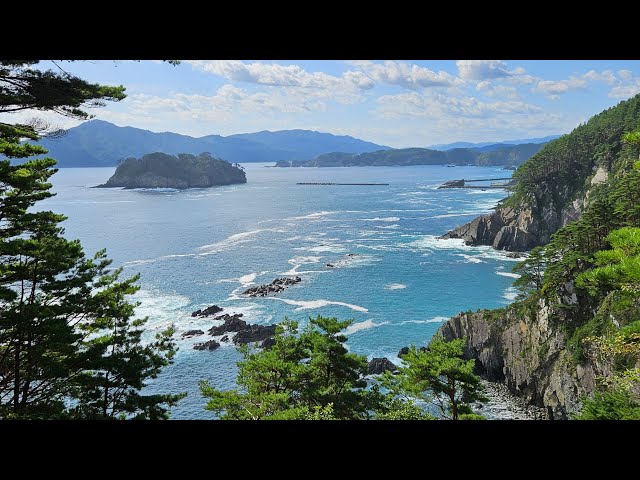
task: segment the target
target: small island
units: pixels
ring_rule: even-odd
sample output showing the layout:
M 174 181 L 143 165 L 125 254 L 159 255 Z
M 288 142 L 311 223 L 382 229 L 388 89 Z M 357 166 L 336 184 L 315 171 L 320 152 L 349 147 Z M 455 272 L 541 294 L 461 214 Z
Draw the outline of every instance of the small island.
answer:
M 123 187 L 127 189 L 138 188 L 173 188 L 177 189 L 198 188 L 246 183 L 247 179 L 243 168 L 238 164 L 233 165 L 224 160 L 216 158 L 208 153 L 202 153 L 198 155 L 186 154 L 179 154 L 175 156 L 157 152 L 144 155 L 140 158 L 128 158 L 121 161 L 112 177 L 104 184 L 96 186 L 100 188 Z

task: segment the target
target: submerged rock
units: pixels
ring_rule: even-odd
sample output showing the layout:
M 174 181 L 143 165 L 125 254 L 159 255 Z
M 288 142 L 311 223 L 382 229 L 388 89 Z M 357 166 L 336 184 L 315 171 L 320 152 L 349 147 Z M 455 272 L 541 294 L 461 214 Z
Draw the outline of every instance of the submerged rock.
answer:
M 216 349 L 221 346 L 220 345 L 219 343 L 214 340 L 208 340 L 210 341 L 195 344 L 193 347 L 194 350 L 207 350 L 211 351 Z
M 220 307 L 216 305 L 212 305 L 204 309 L 200 310 L 200 309 L 191 313 L 192 318 L 193 317 L 203 317 L 212 315 L 216 315 L 215 314 L 223 311 L 223 308 Z
M 204 333 L 204 331 L 197 329 L 195 330 L 190 330 L 182 334 L 182 338 L 189 338 L 195 336 L 203 335 Z

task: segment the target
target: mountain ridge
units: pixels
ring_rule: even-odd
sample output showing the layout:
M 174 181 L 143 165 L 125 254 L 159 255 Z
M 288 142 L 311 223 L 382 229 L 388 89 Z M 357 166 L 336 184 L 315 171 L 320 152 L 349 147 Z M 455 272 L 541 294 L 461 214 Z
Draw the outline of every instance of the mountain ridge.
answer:
M 274 162 L 281 160 L 296 160 L 312 158 L 320 154 L 343 150 L 353 153 L 390 149 L 389 147 L 351 137 L 300 129 L 296 130 L 268 131 L 223 136 L 214 134 L 197 137 L 170 132 L 156 132 L 129 126 L 122 127 L 103 120 L 92 120 L 69 129 L 64 137 L 57 139 L 42 139 L 39 143 L 49 150 L 49 156 L 57 159 L 59 167 L 93 167 L 116 166 L 121 159 L 132 157 L 138 157 L 153 152 L 160 152 L 172 155 L 183 153 L 198 154 L 204 151 L 233 163 Z

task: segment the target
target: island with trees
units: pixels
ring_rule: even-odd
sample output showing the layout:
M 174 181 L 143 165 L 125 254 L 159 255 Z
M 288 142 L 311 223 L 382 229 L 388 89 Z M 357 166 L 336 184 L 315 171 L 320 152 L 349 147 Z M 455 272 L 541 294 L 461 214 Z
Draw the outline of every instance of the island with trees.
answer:
M 174 188 L 178 189 L 199 188 L 245 183 L 247 182 L 244 170 L 239 164 L 232 164 L 224 160 L 216 158 L 207 152 L 196 155 L 182 153 L 175 156 L 159 152 L 144 155 L 140 158 L 128 158 L 121 161 L 112 177 L 104 184 L 98 186 L 99 188 L 122 187 L 129 189 L 134 188 Z

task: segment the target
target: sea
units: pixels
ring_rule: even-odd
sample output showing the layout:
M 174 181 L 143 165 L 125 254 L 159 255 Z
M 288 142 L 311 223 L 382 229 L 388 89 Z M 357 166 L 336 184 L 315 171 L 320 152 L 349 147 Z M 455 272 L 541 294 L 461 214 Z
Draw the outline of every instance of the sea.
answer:
M 204 380 L 221 389 L 234 388 L 240 354 L 230 342 L 213 351 L 195 351 L 192 344 L 210 339 L 207 335 L 182 340 L 181 333 L 194 329 L 206 330 L 217 323 L 210 318 L 192 318 L 190 312 L 214 304 L 224 308 L 224 313 L 242 313 L 247 323 L 272 324 L 289 317 L 304 326 L 312 316 L 322 315 L 354 320 L 346 332 L 350 351 L 372 357 L 386 357 L 398 364 L 397 352 L 408 344 L 425 345 L 446 319 L 461 311 L 500 307 L 512 302 L 517 293 L 512 284 L 516 276 L 511 272 L 516 260 L 488 247 L 468 247 L 460 240 L 439 240 L 438 236 L 491 210 L 509 193 L 503 189 L 437 189 L 445 180 L 511 177 L 511 172 L 497 167 L 441 166 L 318 168 L 275 168 L 270 164 L 245 164 L 247 184 L 199 189 L 95 189 L 113 174 L 114 168 L 61 168 L 51 179 L 57 196 L 42 202 L 42 206 L 69 217 L 63 224 L 67 238 L 80 239 L 88 256 L 105 247 L 114 267 L 123 267 L 123 277 L 140 273 L 137 315 L 148 317 L 146 339 L 173 323 L 179 348 L 174 362 L 146 387 L 146 393 L 188 393 L 171 412 L 172 419 L 209 419 L 214 415 L 204 409 L 206 401 L 199 393 L 198 382 Z M 247 288 L 289 275 L 299 275 L 303 280 L 275 296 L 248 299 L 240 294 Z M 296 185 L 300 182 L 332 183 L 388 183 L 382 186 Z

